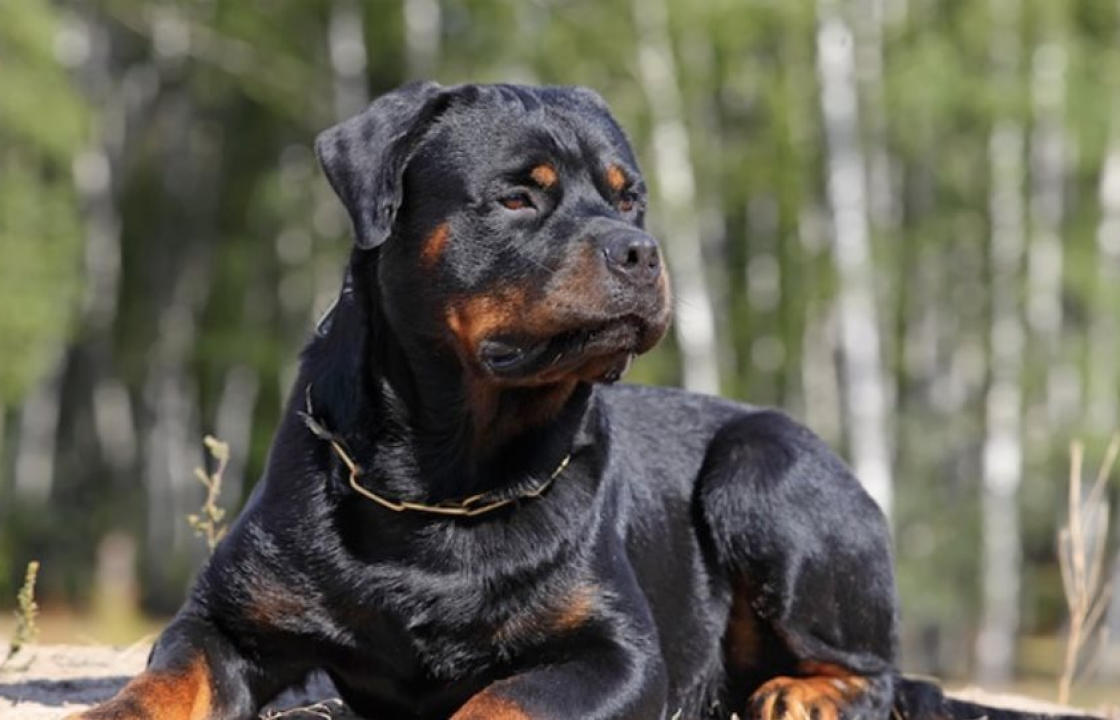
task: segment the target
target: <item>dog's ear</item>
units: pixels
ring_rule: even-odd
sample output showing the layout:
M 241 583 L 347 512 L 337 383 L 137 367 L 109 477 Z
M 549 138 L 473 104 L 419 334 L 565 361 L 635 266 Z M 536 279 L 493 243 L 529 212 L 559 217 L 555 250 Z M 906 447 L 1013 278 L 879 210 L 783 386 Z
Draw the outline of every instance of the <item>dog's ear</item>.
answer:
M 350 214 L 358 248 L 367 249 L 379 246 L 389 237 L 402 197 L 402 179 L 405 166 L 432 123 L 449 105 L 451 93 L 435 83 L 426 82 L 407 85 L 379 97 L 360 114 L 322 132 L 315 140 L 316 153 L 330 183 Z

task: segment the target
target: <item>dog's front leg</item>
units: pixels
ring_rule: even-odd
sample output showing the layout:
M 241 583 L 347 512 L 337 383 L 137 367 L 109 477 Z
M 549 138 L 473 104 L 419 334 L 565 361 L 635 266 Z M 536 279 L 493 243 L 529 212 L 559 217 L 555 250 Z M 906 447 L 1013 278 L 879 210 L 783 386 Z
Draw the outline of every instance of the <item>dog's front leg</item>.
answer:
M 734 596 L 727 642 L 730 686 L 751 691 L 745 716 L 751 720 L 794 720 L 811 717 L 826 720 L 886 720 L 890 717 L 897 651 L 897 614 L 889 535 L 884 516 L 848 470 L 817 437 L 782 414 L 762 410 L 726 424 L 710 445 L 698 489 L 704 518 L 717 557 L 728 573 Z
M 666 676 L 662 661 L 656 653 L 634 647 L 615 646 L 611 648 L 587 648 L 585 654 L 565 662 L 538 668 L 495 682 L 473 697 L 452 716 L 451 720 L 568 720 L 575 717 L 584 720 L 656 720 L 663 717 L 666 698 Z
M 568 634 L 558 639 L 561 646 L 544 653 L 533 653 L 535 664 L 511 676 L 494 682 L 465 703 L 450 720 L 658 720 L 666 717 L 668 677 L 651 609 L 638 584 L 619 537 L 608 532 L 600 536 L 595 572 L 601 600 L 578 628 L 566 622 Z
M 147 669 L 128 683 L 110 700 L 89 710 L 69 716 L 65 720 L 230 720 L 253 717 L 260 701 L 276 691 L 274 673 L 266 675 L 237 651 L 221 632 L 206 619 L 182 612 L 162 634 L 153 649 Z

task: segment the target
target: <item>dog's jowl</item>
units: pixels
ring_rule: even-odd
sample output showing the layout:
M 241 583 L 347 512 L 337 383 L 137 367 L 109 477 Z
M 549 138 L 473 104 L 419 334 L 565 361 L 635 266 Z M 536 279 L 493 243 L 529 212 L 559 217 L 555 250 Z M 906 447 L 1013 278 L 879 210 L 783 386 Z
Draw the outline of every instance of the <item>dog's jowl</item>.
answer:
M 326 176 L 351 217 L 355 239 L 337 303 L 308 342 L 262 481 L 152 652 L 149 669 L 107 703 L 80 716 L 89 720 L 188 720 L 249 718 L 282 689 L 324 670 L 353 711 L 373 720 L 429 719 L 638 720 L 724 718 L 790 719 L 1012 717 L 944 699 L 933 686 L 900 679 L 896 670 L 896 603 L 887 529 L 878 509 L 840 461 L 811 433 L 781 413 L 673 390 L 616 385 L 634 357 L 651 349 L 668 329 L 671 303 L 668 273 L 660 245 L 644 228 L 648 194 L 633 151 L 599 95 L 581 88 L 416 84 L 380 97 L 364 113 L 322 133 L 315 145 Z

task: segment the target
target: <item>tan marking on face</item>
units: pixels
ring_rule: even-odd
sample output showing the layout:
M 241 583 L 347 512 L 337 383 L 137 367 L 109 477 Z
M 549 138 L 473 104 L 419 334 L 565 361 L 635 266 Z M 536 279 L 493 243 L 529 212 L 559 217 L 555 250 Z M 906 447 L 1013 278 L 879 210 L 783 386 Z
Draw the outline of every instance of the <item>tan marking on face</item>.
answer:
M 147 670 L 133 679 L 109 701 L 77 716 L 83 720 L 117 720 L 139 718 L 146 720 L 204 720 L 211 715 L 212 695 L 210 675 L 204 659 L 200 653 L 183 670 Z
M 524 292 L 516 288 L 506 288 L 488 294 L 469 297 L 459 302 L 453 302 L 447 312 L 447 324 L 463 349 L 471 356 L 471 362 L 479 344 L 485 338 L 502 330 L 511 329 L 516 318 L 522 315 L 525 298 Z
M 551 164 L 543 163 L 533 168 L 530 175 L 534 182 L 538 184 L 541 188 L 547 189 L 554 185 L 558 179 L 556 170 Z
M 610 302 L 603 264 L 595 248 L 586 243 L 582 250 L 546 279 L 542 288 L 507 285 L 476 295 L 467 295 L 451 300 L 444 312 L 444 320 L 454 349 L 463 364 L 465 393 L 464 400 L 471 413 L 478 447 L 499 445 L 502 440 L 523 429 L 548 420 L 563 408 L 580 381 L 594 381 L 627 360 L 622 354 L 586 358 L 578 364 L 561 363 L 544 369 L 534 376 L 507 381 L 492 377 L 480 364 L 477 351 L 482 340 L 504 333 L 542 340 L 592 321 Z M 515 387 L 521 395 L 514 412 L 497 413 L 502 393 Z M 665 302 L 664 317 L 652 325 L 655 331 L 648 343 L 651 347 L 660 337 L 668 323 L 669 305 Z M 667 275 L 660 281 L 667 284 Z
M 425 239 L 422 246 L 420 255 L 422 264 L 429 267 L 436 263 L 442 255 L 449 237 L 449 223 L 443 222 L 436 227 Z
M 621 190 L 626 185 L 626 177 L 622 169 L 616 164 L 611 164 L 606 170 L 605 177 L 608 187 L 617 192 Z
M 490 294 L 471 297 L 451 304 L 446 311 L 446 323 L 454 339 L 454 346 L 463 366 L 464 400 L 471 413 L 476 445 L 483 446 L 485 438 L 499 438 L 499 433 L 493 422 L 498 415 L 498 402 L 502 388 L 486 376 L 478 364 L 477 352 L 479 343 L 487 337 L 507 327 L 518 312 L 523 294 L 512 290 L 499 290 Z
M 474 696 L 452 716 L 450 720 L 533 720 L 516 702 L 497 695 L 489 688 Z

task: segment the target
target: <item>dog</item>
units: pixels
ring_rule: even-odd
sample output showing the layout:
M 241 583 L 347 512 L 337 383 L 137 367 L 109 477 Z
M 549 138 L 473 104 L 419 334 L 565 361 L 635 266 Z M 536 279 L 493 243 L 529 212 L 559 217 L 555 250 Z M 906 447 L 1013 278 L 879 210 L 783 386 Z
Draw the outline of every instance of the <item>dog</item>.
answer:
M 780 412 L 675 390 L 617 384 L 633 357 L 654 347 L 670 324 L 670 285 L 658 242 L 644 230 L 647 190 L 627 138 L 598 94 L 584 88 L 421 84 L 396 89 L 316 139 L 317 157 L 352 220 L 355 239 L 339 297 L 310 340 L 269 456 L 265 476 L 199 576 L 185 604 L 154 646 L 147 669 L 105 704 L 76 716 L 86 720 L 210 720 L 254 717 L 263 703 L 316 670 L 325 671 L 353 711 L 375 720 L 656 720 L 742 717 L 763 720 L 1028 718 L 945 698 L 932 684 L 902 678 L 898 671 L 898 612 L 888 529 L 881 512 L 841 461 L 811 432 Z

